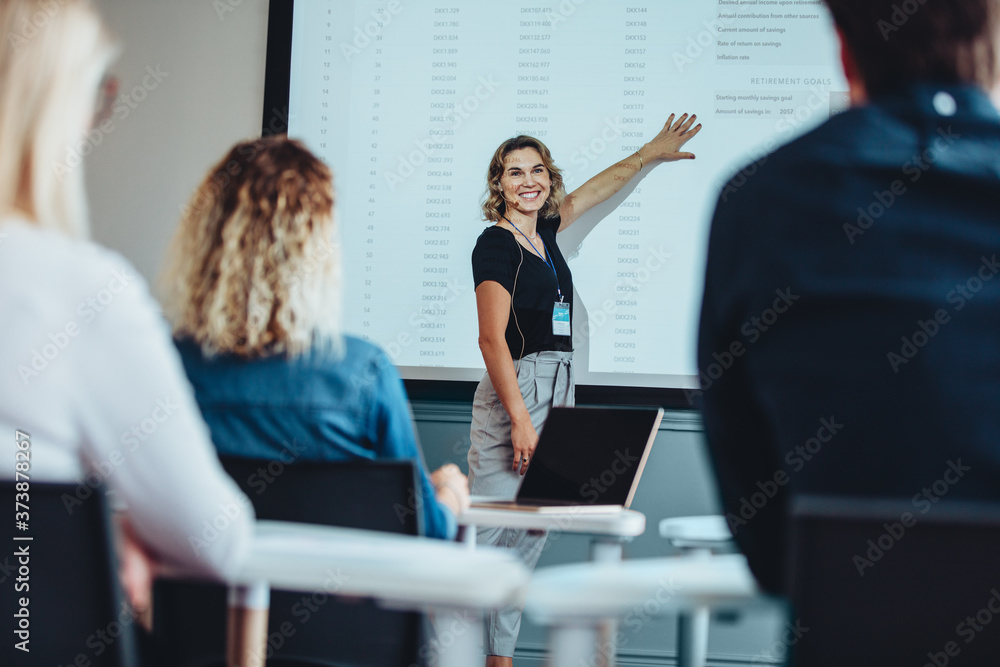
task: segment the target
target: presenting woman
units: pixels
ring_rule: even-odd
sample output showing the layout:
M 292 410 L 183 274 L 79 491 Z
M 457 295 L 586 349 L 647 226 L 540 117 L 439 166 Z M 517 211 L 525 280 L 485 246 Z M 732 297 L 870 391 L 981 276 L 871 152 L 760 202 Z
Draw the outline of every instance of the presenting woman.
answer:
M 564 231 L 592 207 L 610 198 L 647 166 L 664 161 L 695 159 L 693 154 L 679 152 L 682 146 L 700 131 L 701 125 L 693 126 L 697 116 L 682 115 L 676 122 L 672 114 L 661 132 L 638 151 L 595 176 L 570 194 L 564 192 L 562 176 L 545 144 L 534 138 L 522 135 L 505 141 L 494 153 L 487 175 L 488 188 L 483 208 L 485 218 L 495 223 L 480 235 L 472 255 L 479 324 L 479 343 L 487 370 L 475 393 L 468 463 L 471 494 L 513 500 L 539 439 L 537 433 L 552 407 L 574 404 L 572 357 L 572 275 L 557 245 L 556 233 Z M 510 667 L 520 623 L 520 610 L 514 606 L 491 614 L 486 627 L 487 667 Z M 546 536 L 513 529 L 494 528 L 478 530 L 478 543 L 515 549 L 530 568 L 535 566 Z

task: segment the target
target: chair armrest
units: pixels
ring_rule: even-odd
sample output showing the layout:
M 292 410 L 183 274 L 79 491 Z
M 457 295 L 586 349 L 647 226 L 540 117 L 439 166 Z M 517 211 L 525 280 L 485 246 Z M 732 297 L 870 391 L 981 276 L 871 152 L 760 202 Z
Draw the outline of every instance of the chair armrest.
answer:
M 670 541 L 672 545 L 681 548 L 697 548 L 708 549 L 725 547 L 733 543 L 733 537 L 724 516 L 718 515 L 679 517 L 663 519 L 659 525 L 660 536 Z
M 639 606 L 649 615 L 681 612 L 700 607 L 740 607 L 762 601 L 755 579 L 742 555 L 725 555 L 710 558 L 686 557 L 639 559 L 615 563 L 588 563 L 544 568 L 537 571 L 527 595 L 525 611 L 535 622 L 546 625 L 557 625 L 575 622 L 585 623 L 621 617 Z M 650 611 L 650 601 L 655 601 L 655 613 Z
M 432 607 L 488 609 L 522 602 L 529 574 L 524 565 L 508 552 L 485 548 L 471 551 L 462 545 L 433 539 L 291 522 L 258 521 L 249 554 L 241 570 L 227 583 L 240 585 L 267 584 L 273 589 L 309 592 L 321 591 L 334 595 L 370 598 L 396 608 L 417 610 Z M 161 576 L 188 578 L 188 573 L 174 569 L 161 572 Z

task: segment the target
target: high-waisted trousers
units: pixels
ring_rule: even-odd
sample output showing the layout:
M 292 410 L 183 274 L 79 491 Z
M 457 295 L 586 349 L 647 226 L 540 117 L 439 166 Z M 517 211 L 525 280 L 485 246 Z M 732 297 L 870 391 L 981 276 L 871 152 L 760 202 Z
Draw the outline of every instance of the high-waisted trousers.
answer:
M 511 439 L 511 421 L 487 374 L 479 384 L 474 398 L 470 450 L 468 455 L 470 491 L 472 495 L 507 500 L 514 500 L 523 478 L 513 467 L 514 454 Z M 514 361 L 520 390 L 535 429 L 540 432 L 551 407 L 574 406 L 574 383 L 571 352 L 542 351 Z M 514 550 L 530 570 L 534 568 L 543 550 L 547 534 L 543 532 L 504 528 L 482 528 L 477 531 L 477 544 Z M 513 656 L 521 619 L 521 608 L 508 607 L 490 613 L 485 620 L 484 647 L 487 655 Z

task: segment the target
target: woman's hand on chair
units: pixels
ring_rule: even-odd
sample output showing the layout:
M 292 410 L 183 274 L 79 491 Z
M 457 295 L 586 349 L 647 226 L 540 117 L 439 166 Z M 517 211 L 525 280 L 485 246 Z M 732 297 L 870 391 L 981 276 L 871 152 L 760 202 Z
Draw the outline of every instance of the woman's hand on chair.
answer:
M 435 494 L 438 501 L 448 507 L 457 517 L 470 507 L 470 495 L 467 477 L 461 471 L 456 464 L 447 464 L 430 474 L 431 481 L 435 488 Z
M 119 554 L 120 562 L 119 575 L 122 586 L 131 605 L 139 616 L 141 622 L 146 626 L 150 618 L 153 580 L 156 561 L 141 543 L 127 519 L 123 515 L 120 519 L 120 529 Z

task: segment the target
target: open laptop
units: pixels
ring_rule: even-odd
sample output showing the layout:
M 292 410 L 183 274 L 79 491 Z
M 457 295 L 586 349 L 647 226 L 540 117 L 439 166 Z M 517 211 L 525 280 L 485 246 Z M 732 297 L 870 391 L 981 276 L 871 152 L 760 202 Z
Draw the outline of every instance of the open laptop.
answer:
M 593 513 L 614 512 L 629 508 L 633 498 L 663 415 L 663 408 L 553 408 L 542 430 L 536 450 L 514 501 L 473 502 L 472 507 L 543 512 L 561 512 L 572 506 L 576 512 Z

